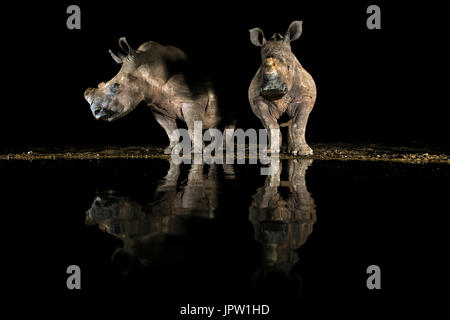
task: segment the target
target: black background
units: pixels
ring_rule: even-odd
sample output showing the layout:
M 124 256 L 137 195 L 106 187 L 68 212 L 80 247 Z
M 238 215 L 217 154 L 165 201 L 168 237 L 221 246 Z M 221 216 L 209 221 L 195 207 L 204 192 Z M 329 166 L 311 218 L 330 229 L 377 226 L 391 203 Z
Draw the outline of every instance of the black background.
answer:
M 444 85 L 439 75 L 445 73 L 440 57 L 445 57 L 444 9 L 430 2 L 404 2 L 388 3 L 384 1 L 338 2 L 277 1 L 273 2 L 213 2 L 95 1 L 63 1 L 56 3 L 18 3 L 2 12 L 16 18 L 3 28 L 7 41 L 3 49 L 5 69 L 14 69 L 8 80 L 8 100 L 4 100 L 0 117 L 1 147 L 27 150 L 35 146 L 134 144 L 167 144 L 166 135 L 146 107 L 140 106 L 128 116 L 113 123 L 95 121 L 83 96 L 84 89 L 113 77 L 119 69 L 108 53 L 108 49 L 116 50 L 119 37 L 125 36 L 134 48 L 149 40 L 180 47 L 213 78 L 222 100 L 240 110 L 242 127 L 261 127 L 247 101 L 248 86 L 260 63 L 259 49 L 249 43 L 248 28 L 261 27 L 269 38 L 273 32 L 284 33 L 292 20 L 303 20 L 303 35 L 291 45 L 300 62 L 317 82 L 318 98 L 308 124 L 307 137 L 308 142 L 347 141 L 377 141 L 391 143 L 448 143 L 447 106 L 438 97 Z M 218 303 L 249 303 L 245 283 L 229 289 L 240 280 L 226 269 L 234 264 L 226 259 L 226 249 L 237 248 L 237 257 L 247 269 L 259 256 L 252 238 L 247 213 L 250 197 L 264 182 L 255 165 L 248 173 L 242 168 L 240 184 L 228 186 L 223 197 L 229 199 L 221 209 L 232 213 L 217 225 L 209 224 L 194 242 L 211 255 L 196 256 L 217 266 L 201 276 L 196 263 L 184 270 L 164 270 L 162 279 L 136 277 L 128 283 L 116 278 L 108 259 L 115 242 L 95 227 L 84 226 L 84 217 L 98 188 L 111 185 L 133 186 L 138 189 L 163 176 L 167 167 L 153 167 L 147 162 L 34 162 L 3 162 L 1 192 L 7 201 L 2 210 L 4 227 L 4 280 L 13 289 L 4 291 L 20 305 L 16 310 L 36 312 L 39 307 L 47 313 L 64 306 L 63 316 L 86 307 L 104 314 L 148 309 L 150 315 L 153 307 L 168 317 L 174 315 L 180 304 L 188 303 L 196 285 L 215 286 L 217 278 L 227 289 L 210 298 Z M 416 311 L 441 283 L 444 273 L 445 237 L 443 218 L 449 172 L 433 165 L 426 169 L 410 165 L 377 166 L 372 163 L 346 162 L 341 165 L 317 162 L 307 175 L 308 187 L 318 206 L 318 220 L 314 233 L 302 249 L 302 262 L 296 269 L 304 276 L 309 306 L 315 311 L 335 312 L 338 308 L 364 316 L 376 310 L 384 312 L 393 305 L 399 314 Z M 65 287 L 65 266 L 84 260 L 91 264 L 80 266 L 88 271 L 82 292 L 68 292 Z M 383 292 L 368 292 L 360 280 L 365 278 L 364 269 L 376 259 L 383 269 Z M 366 9 L 369 4 L 381 5 L 382 30 L 366 29 Z M 82 30 L 68 30 L 66 9 L 71 3 L 81 6 Z M 193 286 L 174 293 L 166 281 L 180 279 Z M 241 211 L 233 211 L 233 204 L 242 205 Z M 358 307 L 366 307 L 365 313 L 357 313 Z
M 167 139 L 163 130 L 153 118 L 149 109 L 142 104 L 126 117 L 111 123 L 96 122 L 83 95 L 85 89 L 112 78 L 120 68 L 109 56 L 108 49 L 118 51 L 118 38 L 125 36 L 134 48 L 149 40 L 180 47 L 193 60 L 214 80 L 223 105 L 237 110 L 240 118 L 239 127 L 262 128 L 261 124 L 252 113 L 247 98 L 248 86 L 260 63 L 260 49 L 250 44 L 248 30 L 254 27 L 262 27 L 267 38 L 275 32 L 284 33 L 292 20 L 303 20 L 303 34 L 291 47 L 306 70 L 311 73 L 317 84 L 318 98 L 307 127 L 307 141 L 312 142 L 356 141 L 448 143 L 447 108 L 437 97 L 443 86 L 436 75 L 444 72 L 439 58 L 445 56 L 442 8 L 434 4 L 403 2 L 389 3 L 382 1 L 341 2 L 305 1 L 266 2 L 217 2 L 95 1 L 63 1 L 53 4 L 38 3 L 14 9 L 22 18 L 15 21 L 13 28 L 31 22 L 20 37 L 13 36 L 19 64 L 24 70 L 15 73 L 18 82 L 14 81 L 15 101 L 5 108 L 1 121 L 4 138 L 1 147 L 13 147 L 23 149 L 34 146 L 127 144 L 167 144 Z M 381 8 L 382 30 L 369 30 L 366 26 L 366 7 L 371 4 L 378 4 Z M 69 4 L 78 4 L 81 9 L 81 30 L 68 30 L 66 26 L 66 10 Z

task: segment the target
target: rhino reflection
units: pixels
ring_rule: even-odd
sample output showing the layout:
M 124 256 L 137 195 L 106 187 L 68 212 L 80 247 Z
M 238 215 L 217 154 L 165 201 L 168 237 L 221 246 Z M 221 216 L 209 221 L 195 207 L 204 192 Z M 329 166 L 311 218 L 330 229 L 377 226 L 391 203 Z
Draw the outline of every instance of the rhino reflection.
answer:
M 187 180 L 179 183 L 180 166 L 170 162 L 170 168 L 165 178 L 160 182 L 152 199 L 147 203 L 141 204 L 123 195 L 113 192 L 104 192 L 96 197 L 87 213 L 86 224 L 98 224 L 99 228 L 123 240 L 123 248 L 118 248 L 111 259 L 120 262 L 123 272 L 127 272 L 135 260 L 147 266 L 154 262 L 181 258 L 182 250 L 178 241 L 177 248 L 166 248 L 165 240 L 170 236 L 176 236 L 184 234 L 186 218 L 195 217 L 211 219 L 215 217 L 218 200 L 217 196 L 219 187 L 217 180 L 217 171 L 215 166 L 210 166 L 207 174 L 203 173 L 203 165 L 192 165 Z
M 250 209 L 250 220 L 254 228 L 256 240 L 263 244 L 263 271 L 289 274 L 292 267 L 298 260 L 297 250 L 304 244 L 312 232 L 316 217 L 316 213 L 314 201 L 306 186 L 305 173 L 312 161 L 308 159 L 302 160 L 290 160 L 288 162 L 288 181 L 281 181 L 281 175 L 282 167 L 280 162 L 278 171 L 272 175 L 267 176 L 264 186 L 259 188 L 254 196 Z M 283 197 L 283 190 L 287 191 L 287 196 Z

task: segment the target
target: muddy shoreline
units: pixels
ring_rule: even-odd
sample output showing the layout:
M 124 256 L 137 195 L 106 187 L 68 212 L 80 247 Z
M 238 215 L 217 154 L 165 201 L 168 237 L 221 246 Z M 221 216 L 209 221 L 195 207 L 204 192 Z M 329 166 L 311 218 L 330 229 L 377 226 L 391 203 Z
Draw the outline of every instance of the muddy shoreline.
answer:
M 378 161 L 402 162 L 411 163 L 437 163 L 450 164 L 449 152 L 434 146 L 391 146 L 379 144 L 329 143 L 312 143 L 311 146 L 314 150 L 314 155 L 305 158 L 320 160 L 339 160 Z M 104 147 L 87 147 L 31 148 L 27 151 L 21 152 L 10 152 L 0 151 L 0 160 L 25 160 L 29 161 L 38 160 L 84 160 L 107 159 L 168 159 L 169 155 L 163 154 L 164 146 L 106 146 Z M 284 153 L 280 153 L 280 159 L 301 158 Z

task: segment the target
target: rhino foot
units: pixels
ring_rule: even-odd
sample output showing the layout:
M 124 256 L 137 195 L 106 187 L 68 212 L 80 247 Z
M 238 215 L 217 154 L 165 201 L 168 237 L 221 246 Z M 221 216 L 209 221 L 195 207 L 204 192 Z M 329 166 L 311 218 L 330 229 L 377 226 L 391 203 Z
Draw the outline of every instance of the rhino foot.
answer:
M 313 154 L 313 150 L 307 145 L 303 145 L 291 149 L 289 150 L 288 148 L 288 152 L 294 155 L 303 156 L 308 156 Z
M 275 155 L 280 154 L 280 149 L 278 148 L 274 150 L 273 150 L 269 147 L 270 148 L 262 147 L 258 149 L 261 154 L 271 154 Z
M 171 154 L 172 152 L 173 146 L 169 146 L 164 149 L 164 154 Z

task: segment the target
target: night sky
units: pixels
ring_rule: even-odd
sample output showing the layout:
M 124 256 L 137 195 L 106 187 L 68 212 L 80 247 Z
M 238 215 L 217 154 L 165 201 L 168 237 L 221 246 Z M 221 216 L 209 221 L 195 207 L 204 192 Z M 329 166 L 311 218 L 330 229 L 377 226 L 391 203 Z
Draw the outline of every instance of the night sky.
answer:
M 250 43 L 248 29 L 260 26 L 268 39 L 275 31 L 284 34 L 292 20 L 303 20 L 303 32 L 299 40 L 292 43 L 292 49 L 300 62 L 316 81 L 318 97 L 307 127 L 307 142 L 359 141 L 364 142 L 410 143 L 416 141 L 428 143 L 448 143 L 447 108 L 444 103 L 438 102 L 439 80 L 430 74 L 440 70 L 438 57 L 445 54 L 440 48 L 443 35 L 439 25 L 444 21 L 436 16 L 441 9 L 402 3 L 396 6 L 381 1 L 345 2 L 334 3 L 297 1 L 277 2 L 229 2 L 184 2 L 180 4 L 172 2 L 134 1 L 114 2 L 63 1 L 57 4 L 38 4 L 15 11 L 23 16 L 16 26 L 24 21 L 33 23 L 10 45 L 17 47 L 18 59 L 27 72 L 19 74 L 16 101 L 4 109 L 1 119 L 1 129 L 6 137 L 1 147 L 26 148 L 37 146 L 124 144 L 128 145 L 167 144 L 167 139 L 163 130 L 156 122 L 148 108 L 143 103 L 126 117 L 111 123 L 96 121 L 83 97 L 84 90 L 112 78 L 120 68 L 110 57 L 108 49 L 118 52 L 118 39 L 124 35 L 134 48 L 149 40 L 182 48 L 198 67 L 199 72 L 213 79 L 222 104 L 237 111 L 241 128 L 263 128 L 260 122 L 253 114 L 247 99 L 248 86 L 260 63 L 260 49 Z M 78 4 L 81 9 L 81 30 L 68 30 L 66 26 L 66 8 L 71 4 Z M 378 4 L 381 8 L 381 30 L 369 30 L 366 26 L 368 4 Z

